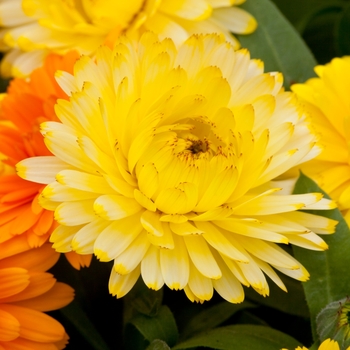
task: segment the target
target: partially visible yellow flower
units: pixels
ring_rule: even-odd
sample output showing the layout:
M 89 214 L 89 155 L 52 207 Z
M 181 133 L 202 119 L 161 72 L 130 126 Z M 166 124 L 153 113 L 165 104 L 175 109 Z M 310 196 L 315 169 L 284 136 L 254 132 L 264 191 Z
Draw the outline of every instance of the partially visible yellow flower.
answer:
M 56 281 L 52 274 L 45 272 L 55 264 L 60 256 L 52 249 L 50 244 L 46 243 L 39 248 L 30 248 L 24 236 L 20 236 L 0 244 L 0 349 L 37 349 L 48 350 L 63 349 L 67 343 L 68 337 L 62 325 L 44 312 L 58 309 L 64 307 L 72 301 L 74 292 L 72 288 L 65 284 Z
M 38 196 L 44 186 L 23 180 L 15 173 L 15 164 L 21 160 L 31 156 L 38 156 L 51 155 L 44 142 L 39 130 L 40 122 L 57 119 L 54 112 L 54 105 L 58 98 L 69 98 L 59 86 L 55 80 L 54 75 L 57 69 L 71 72 L 79 54 L 72 51 L 63 56 L 51 54 L 46 58 L 43 66 L 38 68 L 27 78 L 15 78 L 10 83 L 6 94 L 3 94 L 0 103 L 0 157 L 5 170 L 0 173 L 0 243 L 8 240 L 15 236 L 24 235 L 31 247 L 37 247 L 45 243 L 54 229 L 58 225 L 54 222 L 53 213 L 44 209 L 38 205 Z M 90 265 L 91 256 L 81 257 L 74 253 L 69 253 L 65 255 L 73 266 L 78 269 L 82 266 Z
M 303 266 L 275 243 L 293 244 L 312 250 L 327 250 L 327 244 L 315 233 L 326 234 L 334 232 L 335 221 L 298 211 L 298 209 L 330 209 L 335 205 L 318 193 L 292 195 L 290 183 L 275 179 L 289 169 L 315 156 L 319 151 L 317 141 L 293 93 L 283 91 L 281 73 L 263 73 L 263 63 L 251 59 L 246 49 L 237 51 L 221 35 L 194 35 L 177 49 L 171 39 L 160 40 L 153 33 L 145 33 L 139 42 L 122 37 L 113 50 L 103 46 L 97 51 L 96 61 L 84 55 L 75 65 L 74 76 L 63 72 L 57 74 L 58 83 L 70 96 L 70 100 L 59 100 L 55 110 L 62 123 L 45 122 L 40 125 L 47 147 L 55 156 L 30 158 L 17 164 L 18 175 L 26 179 L 47 185 L 40 196 L 40 203 L 46 208 L 55 211 L 55 218 L 61 224 L 51 235 L 54 248 L 62 252 L 73 250 L 80 254 L 94 253 L 102 261 L 115 261 L 108 286 L 111 293 L 121 298 L 131 289 L 140 275 L 148 287 L 157 290 L 165 284 L 172 289 L 184 289 L 189 299 L 202 302 L 211 299 L 214 289 L 224 298 L 233 303 L 244 301 L 243 285 L 251 286 L 264 297 L 270 293 L 265 274 L 284 290 L 285 286 L 274 269 L 303 282 L 310 276 Z
M 340 350 L 338 342 L 334 340 L 328 339 L 322 342 L 323 343 L 319 346 L 318 350 Z M 305 347 L 299 347 L 299 346 L 294 350 L 309 350 Z M 345 350 L 350 350 L 350 347 L 349 347 Z M 280 350 L 289 350 L 284 348 Z
M 324 148 L 322 153 L 316 158 L 304 165 L 302 169 L 307 175 L 312 177 L 332 198 L 338 202 L 339 208 L 343 211 L 348 222 L 349 222 L 350 196 L 350 87 L 350 57 L 336 58 L 329 63 L 323 66 L 318 66 L 314 69 L 319 77 L 310 79 L 304 84 L 297 84 L 292 86 L 292 90 L 296 92 L 299 97 L 303 102 L 312 119 L 312 124 L 316 131 L 320 136 L 320 140 Z
M 68 50 L 75 49 L 84 54 L 92 55 L 102 43 L 112 44 L 121 33 L 126 32 L 132 34 L 149 30 L 160 34 L 161 38 L 170 37 L 178 44 L 184 42 L 192 33 L 208 33 L 213 32 L 224 33 L 227 40 L 232 41 L 237 49 L 240 43 L 229 33 L 248 34 L 254 31 L 257 24 L 255 20 L 250 14 L 235 6 L 242 4 L 245 0 L 132 0 L 125 1 L 113 0 L 0 0 L 0 23 L 3 28 L 1 33 L 2 41 L 1 49 L 9 52 L 3 60 L 1 69 L 3 74 L 16 76 L 27 75 L 35 68 L 41 65 L 43 58 L 50 52 L 63 53 Z

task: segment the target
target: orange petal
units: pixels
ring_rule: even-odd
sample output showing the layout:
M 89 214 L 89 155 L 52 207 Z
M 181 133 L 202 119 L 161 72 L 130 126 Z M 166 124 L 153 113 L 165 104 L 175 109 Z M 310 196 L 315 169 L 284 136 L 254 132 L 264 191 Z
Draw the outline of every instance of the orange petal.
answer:
M 18 338 L 10 342 L 6 343 L 6 348 L 2 347 L 1 346 L 0 350 L 26 350 L 30 349 L 41 350 L 54 350 L 61 349 L 65 348 L 61 346 L 62 342 L 48 343 L 40 343 L 36 341 L 33 341 L 21 338 Z M 68 341 L 64 340 L 64 344 L 68 343 L 66 342 Z
M 40 216 L 33 213 L 32 208 L 31 210 L 31 205 L 27 205 L 25 209 L 24 210 L 22 215 L 13 220 L 11 228 L 11 233 L 14 234 L 21 234 L 23 233 L 30 228 L 39 220 Z
M 25 307 L 39 311 L 47 311 L 56 310 L 61 308 L 69 304 L 73 300 L 74 296 L 74 289 L 66 284 L 58 282 L 49 291 L 35 298 L 25 300 L 14 303 L 19 306 Z
M 25 236 L 18 236 L 20 237 L 15 237 L 5 242 L 1 243 L 0 244 L 0 262 L 2 268 L 2 263 L 4 258 L 13 256 L 14 255 L 28 250 L 30 247 Z M 10 267 L 17 266 L 12 264 L 12 265 L 7 266 Z
M 20 331 L 20 336 L 26 339 L 39 342 L 53 342 L 61 340 L 63 338 L 65 331 L 62 325 L 57 321 L 51 317 L 41 312 L 14 305 L 3 304 L 1 307 L 4 311 L 11 313 L 21 324 Z
M 18 254 L 10 256 L 6 258 L 0 260 L 0 268 L 11 267 L 21 267 L 27 269 L 32 271 L 30 272 L 39 271 L 45 271 L 52 267 L 56 263 L 59 258 L 60 254 L 53 249 L 51 244 L 47 243 L 42 246 L 37 248 L 30 249 L 27 243 L 27 251 L 23 251 Z M 6 246 L 6 243 L 17 243 L 12 241 L 16 238 L 14 238 L 9 241 L 4 243 L 0 244 L 0 253 L 2 250 L 2 246 Z M 14 247 L 9 246 L 15 251 Z
M 15 295 L 21 292 L 26 289 L 30 282 L 30 277 L 28 271 L 22 268 L 12 267 L 10 268 L 6 268 L 0 269 L 0 298 L 2 299 L 10 297 Z
M 18 290 L 17 294 L 11 293 L 8 297 L 4 297 L 1 301 L 3 303 L 11 303 L 20 301 L 34 298 L 43 294 L 50 290 L 56 283 L 56 279 L 51 274 L 42 272 L 36 273 L 31 273 L 24 270 L 26 272 L 27 282 L 28 282 L 22 290 Z
M 53 212 L 45 210 L 44 210 L 41 215 L 35 226 L 33 228 L 34 233 L 38 235 L 42 235 L 48 232 L 50 229 L 53 223 Z
M 20 325 L 19 321 L 10 313 L 0 309 L 0 342 L 8 342 L 13 340 L 19 337 Z M 1 346 L 0 344 L 0 349 L 4 349 Z
M 92 256 L 92 254 L 84 255 L 80 255 L 75 252 L 72 251 L 72 252 L 65 253 L 65 256 L 68 261 L 75 269 L 80 270 L 81 267 L 89 267 L 91 262 Z
M 28 244 L 29 244 L 31 248 L 36 248 L 41 247 L 44 243 L 48 241 L 50 234 L 50 232 L 46 234 L 38 236 L 35 232 L 31 229 L 24 234 L 27 238 Z

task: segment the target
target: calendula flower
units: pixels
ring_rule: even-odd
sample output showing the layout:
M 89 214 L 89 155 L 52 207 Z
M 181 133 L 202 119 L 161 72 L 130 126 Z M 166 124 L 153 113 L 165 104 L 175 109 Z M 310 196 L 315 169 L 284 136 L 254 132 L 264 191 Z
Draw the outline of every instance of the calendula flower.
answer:
M 63 72 L 57 74 L 58 83 L 70 96 L 70 100 L 59 100 L 55 110 L 62 123 L 44 122 L 40 126 L 47 146 L 54 156 L 29 158 L 17 164 L 18 175 L 26 179 L 47 185 L 38 199 L 46 209 L 54 210 L 56 220 L 61 224 L 51 235 L 54 248 L 62 252 L 73 250 L 80 254 L 94 253 L 101 261 L 115 261 L 108 286 L 111 293 L 121 298 L 130 290 L 140 275 L 148 287 L 157 290 L 165 284 L 172 289 L 184 289 L 190 300 L 202 301 L 212 298 L 214 289 L 230 302 L 240 302 L 245 298 L 242 285 L 251 286 L 264 296 L 270 293 L 264 273 L 282 288 L 286 288 L 272 267 L 298 280 L 307 280 L 308 274 L 304 267 L 275 243 L 292 243 L 309 249 L 322 250 L 328 247 L 316 233 L 332 233 L 335 221 L 297 211 L 303 208 L 321 209 L 332 208 L 334 204 L 317 193 L 291 195 L 285 183 L 271 181 L 288 169 L 318 153 L 316 139 L 292 93 L 283 91 L 281 73 L 263 73 L 263 63 L 251 59 L 246 49 L 237 51 L 219 35 L 191 36 L 178 50 L 171 39 L 159 40 L 155 34 L 145 33 L 138 43 L 122 37 L 113 50 L 105 46 L 97 50 L 96 61 L 84 55 L 76 64 L 73 75 Z
M 29 157 L 51 155 L 44 142 L 39 130 L 40 122 L 51 120 L 57 120 L 53 108 L 57 98 L 67 98 L 67 96 L 58 85 L 54 78 L 55 70 L 60 69 L 71 72 L 75 61 L 78 57 L 77 53 L 71 52 L 62 57 L 55 54 L 48 56 L 44 66 L 34 71 L 28 79 L 17 78 L 11 81 L 7 94 L 3 98 L 0 103 L 1 114 L 0 127 L 0 153 L 5 170 L 0 174 L 0 243 L 8 240 L 17 235 L 26 235 L 30 247 L 38 247 L 47 241 L 55 226 L 52 212 L 43 209 L 38 203 L 38 196 L 44 186 L 23 180 L 15 173 L 15 164 L 21 160 Z M 73 253 L 67 256 L 75 268 L 89 264 L 89 257 L 82 258 Z
M 0 314 L 1 318 L 0 337 L 0 349 L 54 349 L 63 349 L 68 339 L 62 324 L 43 312 L 59 309 L 70 303 L 73 299 L 73 289 L 67 285 L 56 281 L 52 274 L 45 272 L 56 263 L 60 255 L 54 251 L 48 242 L 39 248 L 30 248 L 22 235 L 0 244 Z
M 338 342 L 330 339 L 326 339 L 326 340 L 322 342 L 320 346 L 319 345 L 318 350 L 340 350 Z M 308 350 L 305 346 L 301 347 L 298 346 L 295 350 Z M 348 350 L 350 349 L 350 347 L 349 346 L 347 349 Z M 286 349 L 281 349 L 284 350 L 288 350 Z
M 63 53 L 68 50 L 75 49 L 84 54 L 92 55 L 102 43 L 113 43 L 121 33 L 127 32 L 131 35 L 150 30 L 160 34 L 162 38 L 171 37 L 177 43 L 181 43 L 194 33 L 207 33 L 211 32 L 224 33 L 227 39 L 233 42 L 238 49 L 239 42 L 229 33 L 248 34 L 254 31 L 257 25 L 255 20 L 250 14 L 236 6 L 246 0 L 182 0 L 178 1 L 168 0 L 139 0 L 123 1 L 101 0 L 97 1 L 87 0 L 72 0 L 68 1 L 60 0 L 0 0 L 0 21 L 3 28 L 1 50 L 9 52 L 2 61 L 2 74 L 7 75 L 21 76 L 27 74 L 36 67 L 40 66 L 43 59 L 49 52 Z
M 344 213 L 347 220 L 349 223 L 350 195 L 350 169 L 349 160 L 350 154 L 349 150 L 350 128 L 350 106 L 349 101 L 350 81 L 350 57 L 336 58 L 329 63 L 323 66 L 318 66 L 314 69 L 319 77 L 310 79 L 304 84 L 296 84 L 291 87 L 295 91 L 305 104 L 306 108 L 310 113 L 315 130 L 320 134 L 320 141 L 324 146 L 324 150 L 318 157 L 307 163 L 302 169 L 305 173 L 313 178 L 319 185 L 324 190 L 338 203 L 339 207 Z

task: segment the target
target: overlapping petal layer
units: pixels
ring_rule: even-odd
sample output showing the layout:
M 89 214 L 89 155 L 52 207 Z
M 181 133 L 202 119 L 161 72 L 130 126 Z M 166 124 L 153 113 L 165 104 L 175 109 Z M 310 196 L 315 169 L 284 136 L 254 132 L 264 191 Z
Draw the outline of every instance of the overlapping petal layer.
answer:
M 291 87 L 295 91 L 305 105 L 306 110 L 310 113 L 315 130 L 320 136 L 320 141 L 323 145 L 323 151 L 318 157 L 307 163 L 302 168 L 303 171 L 314 179 L 332 198 L 338 202 L 339 208 L 343 211 L 348 222 L 349 222 L 350 197 L 350 167 L 349 163 L 350 155 L 349 149 L 350 129 L 350 106 L 349 102 L 350 80 L 350 57 L 336 58 L 324 66 L 318 66 L 314 69 L 319 77 L 308 80 L 305 84 L 296 84 Z
M 323 250 L 328 246 L 317 234 L 332 234 L 336 222 L 299 211 L 299 209 L 329 209 L 335 205 L 317 193 L 291 195 L 291 182 L 278 180 L 279 175 L 320 153 L 316 136 L 311 132 L 308 122 L 293 93 L 283 91 L 282 76 L 277 73 L 263 73 L 263 62 L 252 60 L 246 50 L 237 51 L 220 35 L 193 36 L 177 49 L 171 39 L 159 40 L 155 34 L 145 33 L 138 43 L 122 37 L 113 50 L 106 46 L 97 50 L 96 61 L 84 55 L 76 63 L 73 75 L 63 72 L 57 74 L 58 82 L 71 100 L 60 100 L 55 109 L 60 122 L 43 122 L 40 127 L 47 146 L 54 156 L 36 157 L 22 161 L 17 166 L 18 174 L 23 178 L 47 185 L 40 195 L 40 204 L 55 212 L 55 217 L 61 225 L 52 233 L 51 240 L 58 251 L 65 252 L 73 250 L 80 254 L 94 253 L 101 261 L 115 261 L 108 286 L 111 293 L 120 298 L 130 290 L 140 275 L 148 287 L 157 290 L 165 284 L 171 289 L 184 289 L 189 299 L 202 302 L 211 298 L 214 290 L 230 302 L 240 302 L 245 298 L 242 285 L 251 286 L 262 295 L 270 294 L 266 274 L 281 288 L 286 289 L 275 270 L 302 281 L 309 279 L 304 267 L 275 243 L 294 244 L 308 249 Z
M 46 156 L 51 154 L 44 143 L 39 127 L 42 121 L 57 120 L 54 110 L 54 104 L 58 98 L 67 98 L 67 96 L 58 85 L 54 78 L 55 72 L 58 68 L 72 73 L 74 63 L 78 57 L 77 53 L 71 52 L 62 57 L 55 54 L 48 56 L 44 66 L 34 71 L 28 79 L 17 78 L 11 81 L 7 94 L 3 98 L 0 104 L 1 111 L 0 130 L 0 153 L 5 168 L 0 177 L 0 243 L 4 242 L 17 235 L 25 235 L 30 246 L 37 247 L 45 243 L 55 226 L 52 212 L 43 209 L 38 203 L 38 198 L 43 186 L 21 179 L 15 172 L 15 164 L 22 159 L 33 156 Z M 73 265 L 78 268 L 90 263 L 88 257 L 81 258 L 73 253 L 68 256 Z
M 150 30 L 160 34 L 162 38 L 170 37 L 178 43 L 184 42 L 192 33 L 208 33 L 212 32 L 225 33 L 227 40 L 233 42 L 237 48 L 240 43 L 229 33 L 248 34 L 255 30 L 257 24 L 254 18 L 244 10 L 236 7 L 244 1 L 192 0 L 182 0 L 178 1 L 166 0 L 140 0 L 122 1 L 102 0 L 98 1 L 84 0 L 65 1 L 61 0 L 0 0 L 0 22 L 3 28 L 0 32 L 1 44 L 0 48 L 4 51 L 9 50 L 2 63 L 2 74 L 20 76 L 29 74 L 33 69 L 39 66 L 48 52 L 64 53 L 68 50 L 74 49 L 85 54 L 93 54 L 102 43 L 112 44 L 119 35 L 126 31 L 134 35 L 146 30 Z
M 20 350 L 31 349 L 60 349 L 64 348 L 68 338 L 62 325 L 44 312 L 58 309 L 70 303 L 73 298 L 74 289 L 63 283 L 57 282 L 53 276 L 45 271 L 54 265 L 60 256 L 52 249 L 50 244 L 46 243 L 39 248 L 30 248 L 24 236 L 19 236 L 5 242 L 0 243 L 1 252 L 0 257 L 0 318 L 1 322 L 0 333 L 0 348 L 5 349 L 16 349 Z

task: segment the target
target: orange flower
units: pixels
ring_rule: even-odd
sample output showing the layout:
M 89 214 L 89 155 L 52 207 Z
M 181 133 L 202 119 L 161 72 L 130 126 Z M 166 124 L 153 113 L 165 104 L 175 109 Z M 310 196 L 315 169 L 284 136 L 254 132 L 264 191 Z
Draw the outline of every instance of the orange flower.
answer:
M 40 123 L 44 121 L 57 120 L 54 110 L 54 105 L 57 99 L 67 99 L 67 96 L 55 81 L 54 74 L 58 69 L 72 73 L 74 63 L 78 57 L 78 53 L 71 52 L 63 56 L 53 54 L 48 56 L 43 67 L 39 68 L 32 73 L 28 79 L 15 79 L 11 82 L 6 95 L 2 98 L 1 105 L 0 138 L 0 155 L 5 166 L 2 171 L 0 179 L 0 243 L 8 240 L 17 235 L 25 235 L 30 247 L 38 247 L 45 243 L 56 225 L 52 212 L 42 209 L 37 202 L 43 186 L 19 178 L 15 172 L 16 163 L 28 157 L 47 155 L 51 154 L 46 147 L 39 129 Z M 70 253 L 67 258 L 76 269 L 90 264 L 91 256 L 83 257 Z
M 62 325 L 44 312 L 62 308 L 73 300 L 74 290 L 66 284 L 57 282 L 53 276 L 45 271 L 54 265 L 60 256 L 54 251 L 48 242 L 37 248 L 30 248 L 25 235 L 20 235 L 0 244 L 0 349 L 21 349 L 55 350 L 64 348 L 68 338 Z

